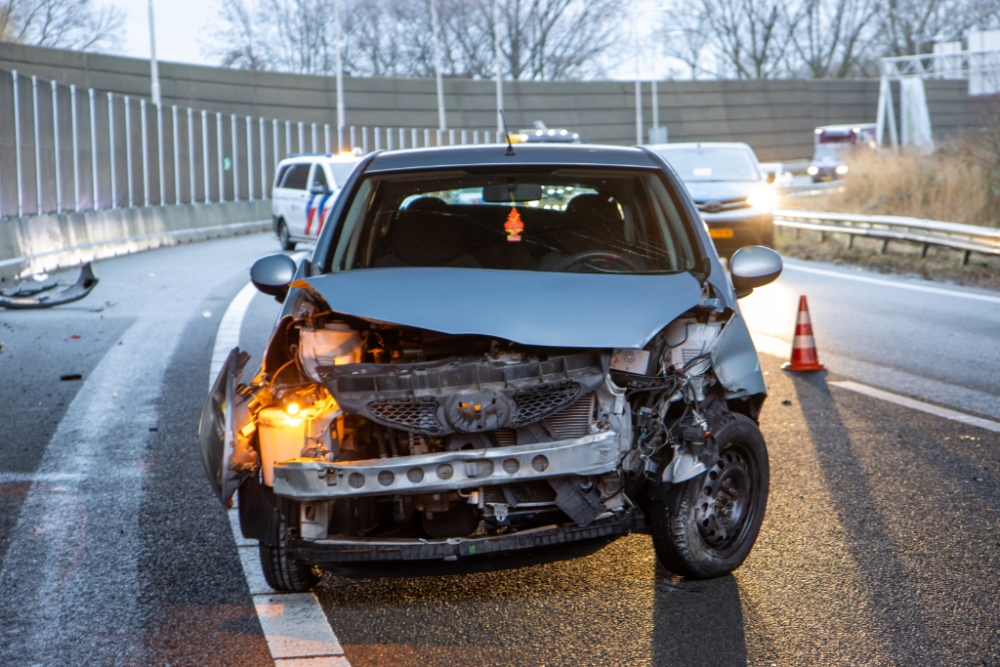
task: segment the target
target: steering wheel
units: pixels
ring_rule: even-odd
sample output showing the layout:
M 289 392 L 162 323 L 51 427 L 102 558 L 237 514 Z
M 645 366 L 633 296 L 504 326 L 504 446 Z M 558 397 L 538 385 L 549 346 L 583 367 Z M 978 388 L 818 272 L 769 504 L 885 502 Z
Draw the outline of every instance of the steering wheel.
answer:
M 599 272 L 617 272 L 611 268 L 616 264 L 634 273 L 642 272 L 630 257 L 614 252 L 605 250 L 590 250 L 575 254 L 562 260 L 555 268 L 555 272 L 569 272 L 570 268 L 589 266 Z M 590 262 L 597 262 L 596 266 Z

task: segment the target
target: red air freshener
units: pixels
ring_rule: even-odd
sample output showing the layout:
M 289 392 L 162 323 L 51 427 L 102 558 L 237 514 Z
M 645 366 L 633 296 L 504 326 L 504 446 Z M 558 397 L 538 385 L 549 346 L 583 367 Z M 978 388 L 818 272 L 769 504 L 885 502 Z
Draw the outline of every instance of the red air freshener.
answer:
M 525 228 L 516 206 L 512 208 L 504 225 L 504 229 L 508 236 L 507 239 L 508 242 L 517 242 L 521 241 L 521 234 Z

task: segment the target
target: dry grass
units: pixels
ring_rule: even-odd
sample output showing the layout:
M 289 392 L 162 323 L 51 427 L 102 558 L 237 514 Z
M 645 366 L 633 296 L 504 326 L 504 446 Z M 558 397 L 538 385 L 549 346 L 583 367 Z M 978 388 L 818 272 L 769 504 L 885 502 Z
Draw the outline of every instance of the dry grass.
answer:
M 842 190 L 814 198 L 794 200 L 793 206 L 825 211 L 905 216 L 996 227 L 1000 225 L 1000 200 L 994 192 L 991 169 L 978 158 L 970 144 L 962 142 L 946 146 L 931 155 L 876 153 L 868 151 L 859 151 L 850 156 L 847 163 L 849 168 Z

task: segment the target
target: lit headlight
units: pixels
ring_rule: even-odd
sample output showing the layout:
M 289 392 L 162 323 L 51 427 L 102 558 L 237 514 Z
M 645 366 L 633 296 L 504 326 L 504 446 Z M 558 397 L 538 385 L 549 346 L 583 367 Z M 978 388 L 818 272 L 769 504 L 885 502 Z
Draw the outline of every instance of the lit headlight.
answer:
M 813 176 L 817 175 L 819 171 L 818 167 L 812 165 L 807 168 L 807 173 L 808 175 Z
M 779 199 L 776 193 L 769 187 L 761 187 L 757 189 L 748 197 L 747 202 L 751 207 L 770 210 L 777 206 Z
M 843 175 L 847 173 L 849 169 L 846 165 L 840 165 L 836 167 L 836 173 L 840 175 Z

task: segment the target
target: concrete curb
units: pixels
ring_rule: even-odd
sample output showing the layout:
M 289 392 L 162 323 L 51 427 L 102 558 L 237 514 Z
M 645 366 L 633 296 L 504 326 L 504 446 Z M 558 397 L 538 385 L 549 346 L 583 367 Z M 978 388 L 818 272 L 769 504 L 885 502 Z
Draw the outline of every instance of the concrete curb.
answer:
M 0 282 L 28 274 L 47 272 L 79 265 L 89 261 L 184 243 L 244 234 L 265 232 L 271 229 L 271 201 L 260 201 L 113 209 L 23 217 L 0 221 Z

